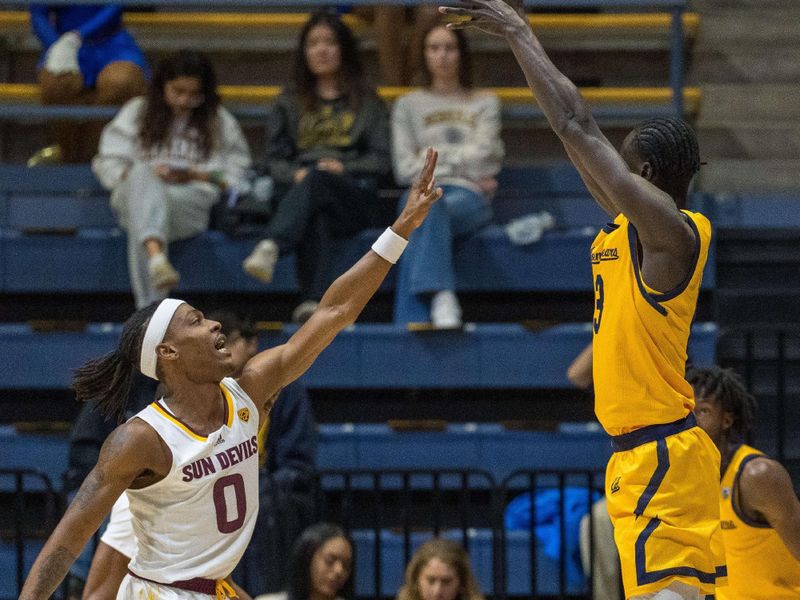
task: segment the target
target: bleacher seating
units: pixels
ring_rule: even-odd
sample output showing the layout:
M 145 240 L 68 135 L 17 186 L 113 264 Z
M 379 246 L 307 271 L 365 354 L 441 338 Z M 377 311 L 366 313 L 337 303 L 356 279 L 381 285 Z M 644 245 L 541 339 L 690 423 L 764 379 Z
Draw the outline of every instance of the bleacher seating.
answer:
M 88 292 L 124 292 L 129 290 L 125 235 L 117 227 L 107 201 L 107 196 L 86 167 L 51 167 L 32 170 L 22 167 L 0 166 L 0 291 L 15 293 Z M 546 233 L 541 241 L 523 247 L 512 244 L 501 227 L 491 226 L 460 244 L 456 252 L 457 287 L 462 291 L 582 291 L 591 289 L 590 265 L 585 256 L 598 227 L 604 222 L 604 214 L 589 197 L 575 170 L 565 163 L 537 168 L 508 170 L 500 176 L 501 193 L 495 201 L 496 220 L 501 221 L 546 209 L 554 215 L 558 229 Z M 273 282 L 268 287 L 246 276 L 238 267 L 254 246 L 254 238 L 232 239 L 214 230 L 171 246 L 171 258 L 183 276 L 177 293 L 224 291 L 231 292 L 292 292 L 296 290 L 292 254 L 280 259 Z M 369 229 L 336 249 L 339 269 L 343 270 L 367 250 L 378 232 Z M 708 264 L 703 284 L 706 289 L 714 288 L 713 257 Z M 392 289 L 392 277 L 388 279 L 383 289 Z
M 571 361 L 592 338 L 588 324 L 564 324 L 536 331 L 517 324 L 468 324 L 463 331 L 412 332 L 394 325 L 372 324 L 356 324 L 339 335 L 303 378 L 310 388 L 370 389 L 381 388 L 462 388 L 513 389 L 568 388 L 565 372 Z M 0 328 L 0 354 L 15 358 L 15 368 L 0 370 L 0 389 L 65 389 L 69 384 L 71 371 L 90 358 L 109 352 L 116 346 L 121 326 L 113 324 L 97 324 L 80 331 L 38 332 L 26 324 L 2 324 Z M 689 346 L 689 355 L 697 365 L 713 365 L 717 327 L 710 322 L 694 325 Z M 264 341 L 269 345 L 281 343 L 296 329 L 293 325 L 280 330 L 263 333 Z

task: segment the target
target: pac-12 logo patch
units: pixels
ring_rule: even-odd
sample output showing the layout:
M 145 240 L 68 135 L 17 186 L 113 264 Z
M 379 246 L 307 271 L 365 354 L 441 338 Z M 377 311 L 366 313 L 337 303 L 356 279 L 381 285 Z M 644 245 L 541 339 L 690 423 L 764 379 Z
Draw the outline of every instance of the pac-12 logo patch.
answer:
M 728 499 L 731 494 L 731 488 L 729 487 L 723 487 L 721 492 L 723 499 Z
M 248 422 L 250 417 L 250 413 L 248 408 L 242 408 L 237 413 L 239 418 L 244 422 Z

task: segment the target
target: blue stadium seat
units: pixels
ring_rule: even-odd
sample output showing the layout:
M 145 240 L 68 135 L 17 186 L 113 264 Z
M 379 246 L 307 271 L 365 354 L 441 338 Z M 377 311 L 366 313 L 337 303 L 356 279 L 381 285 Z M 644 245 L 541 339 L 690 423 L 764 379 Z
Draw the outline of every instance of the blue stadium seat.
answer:
M 779 229 L 800 228 L 800 195 L 796 192 L 786 192 L 784 193 L 747 193 L 718 195 L 713 200 L 713 216 L 712 221 L 716 227 L 732 229 L 741 228 L 747 229 L 756 228 Z
M 499 482 L 518 469 L 603 469 L 610 455 L 610 446 L 607 435 L 597 427 L 575 427 L 573 431 L 523 431 L 509 430 L 498 424 L 451 424 L 443 431 L 396 431 L 384 424 L 332 424 L 320 426 L 318 464 L 322 470 L 349 469 L 467 469 L 481 469 L 489 472 Z
M 0 579 L 0 599 L 9 600 L 18 598 L 18 586 L 16 574 L 17 563 L 16 560 L 16 548 L 12 541 L 8 541 L 4 539 L 0 539 Z M 24 571 L 26 575 L 43 546 L 43 541 L 31 539 L 25 539 L 24 556 Z
M 2 291 L 11 293 L 122 292 L 130 289 L 127 273 L 126 238 L 119 229 L 82 229 L 75 235 L 28 235 L 18 231 L 6 230 L 0 233 L 0 244 L 4 266 Z M 465 241 L 456 251 L 456 267 L 459 291 L 539 291 L 556 290 L 573 291 L 590 290 L 591 276 L 587 253 L 594 233 L 582 231 L 550 232 L 539 242 L 525 246 L 513 246 L 500 227 L 492 226 Z M 254 239 L 231 239 L 217 231 L 210 231 L 191 239 L 174 243 L 170 250 L 171 259 L 183 277 L 177 292 L 256 292 L 260 291 L 293 292 L 297 290 L 292 255 L 285 256 L 279 262 L 273 282 L 266 286 L 246 276 L 239 265 L 254 247 Z M 343 271 L 368 249 L 380 230 L 367 230 L 348 242 L 338 257 L 338 270 Z M 391 278 L 384 286 L 391 287 Z
M 509 532 L 506 545 L 508 593 L 514 595 L 531 597 L 529 533 L 524 531 Z M 402 584 L 405 565 L 403 550 L 403 536 L 390 531 L 382 530 L 380 536 L 382 551 L 380 556 L 382 591 L 383 596 L 394 596 Z M 488 595 L 493 594 L 493 543 L 491 530 L 482 529 L 469 529 L 467 539 L 467 546 L 473 567 L 482 592 Z M 375 532 L 370 530 L 355 530 L 352 535 L 356 548 L 356 594 L 363 597 L 375 597 Z M 558 597 L 559 574 L 557 562 L 545 556 L 537 542 L 536 546 L 537 574 L 537 593 L 543 596 Z M 412 552 L 430 537 L 430 533 L 414 532 L 411 536 Z M 459 530 L 442 531 L 442 537 L 461 542 L 463 533 Z M 572 594 L 579 593 L 583 590 L 571 585 L 567 591 Z
M 31 168 L 0 164 L 0 291 L 11 293 L 120 292 L 129 291 L 125 235 L 116 226 L 105 193 L 86 165 Z M 558 230 L 549 232 L 537 243 L 517 247 L 510 242 L 501 227 L 493 226 L 464 241 L 456 250 L 457 289 L 461 291 L 590 291 L 590 267 L 586 257 L 589 245 L 606 216 L 590 198 L 574 167 L 564 161 L 538 167 L 508 168 L 500 174 L 501 193 L 495 203 L 497 222 L 504 222 L 524 214 L 546 210 L 555 216 Z M 239 265 L 254 247 L 255 239 L 231 239 L 215 230 L 171 246 L 171 256 L 183 279 L 177 293 L 214 292 L 297 292 L 292 255 L 280 259 L 273 282 L 267 287 L 244 275 Z M 337 251 L 339 271 L 343 271 L 367 250 L 379 231 L 369 230 L 343 244 Z M 713 258 L 707 267 L 703 285 L 711 290 L 715 279 Z M 391 274 L 382 289 L 391 289 L 394 280 Z
M 414 333 L 393 325 L 373 324 L 358 324 L 340 334 L 303 378 L 311 388 L 563 388 L 569 386 L 564 373 L 570 362 L 591 339 L 589 324 L 565 324 L 533 332 L 520 324 L 469 324 L 464 331 L 445 331 Z M 23 324 L 0 324 L 0 355 L 16 357 L 16 368 L 0 370 L 0 389 L 65 389 L 68 385 L 72 370 L 90 358 L 104 354 L 115 347 L 121 328 L 117 324 L 92 325 L 80 332 L 37 332 Z M 717 328 L 713 323 L 695 324 L 689 345 L 689 354 L 695 363 L 701 365 L 713 365 Z M 284 342 L 296 329 L 294 325 L 279 332 L 268 332 L 263 335 L 262 344 L 271 345 Z

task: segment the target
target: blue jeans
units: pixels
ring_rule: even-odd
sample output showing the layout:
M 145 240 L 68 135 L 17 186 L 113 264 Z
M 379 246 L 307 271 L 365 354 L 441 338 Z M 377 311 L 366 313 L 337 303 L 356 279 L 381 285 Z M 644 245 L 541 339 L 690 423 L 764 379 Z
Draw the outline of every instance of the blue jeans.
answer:
M 491 206 L 483 195 L 470 189 L 454 185 L 443 185 L 444 197 L 432 206 L 428 216 L 421 226 L 412 234 L 407 248 L 399 262 L 395 296 L 394 319 L 396 323 L 423 322 L 430 320 L 430 298 L 436 291 L 455 290 L 455 274 L 453 260 L 453 246 L 458 240 L 475 232 L 490 222 L 492 217 Z M 407 200 L 407 193 L 400 198 L 400 211 L 404 207 Z

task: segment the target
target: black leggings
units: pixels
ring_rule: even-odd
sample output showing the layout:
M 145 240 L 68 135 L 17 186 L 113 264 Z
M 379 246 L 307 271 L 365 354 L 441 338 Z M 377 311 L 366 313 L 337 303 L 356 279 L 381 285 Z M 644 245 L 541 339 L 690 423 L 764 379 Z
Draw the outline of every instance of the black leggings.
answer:
M 302 181 L 290 187 L 280 199 L 276 211 L 266 228 L 266 237 L 274 240 L 279 246 L 281 253 L 295 252 L 297 260 L 297 275 L 302 298 L 318 301 L 336 276 L 336 258 L 339 253 L 337 248 L 343 241 L 370 226 L 376 203 L 376 193 L 374 188 L 361 186 L 355 179 L 314 169 L 310 171 Z

